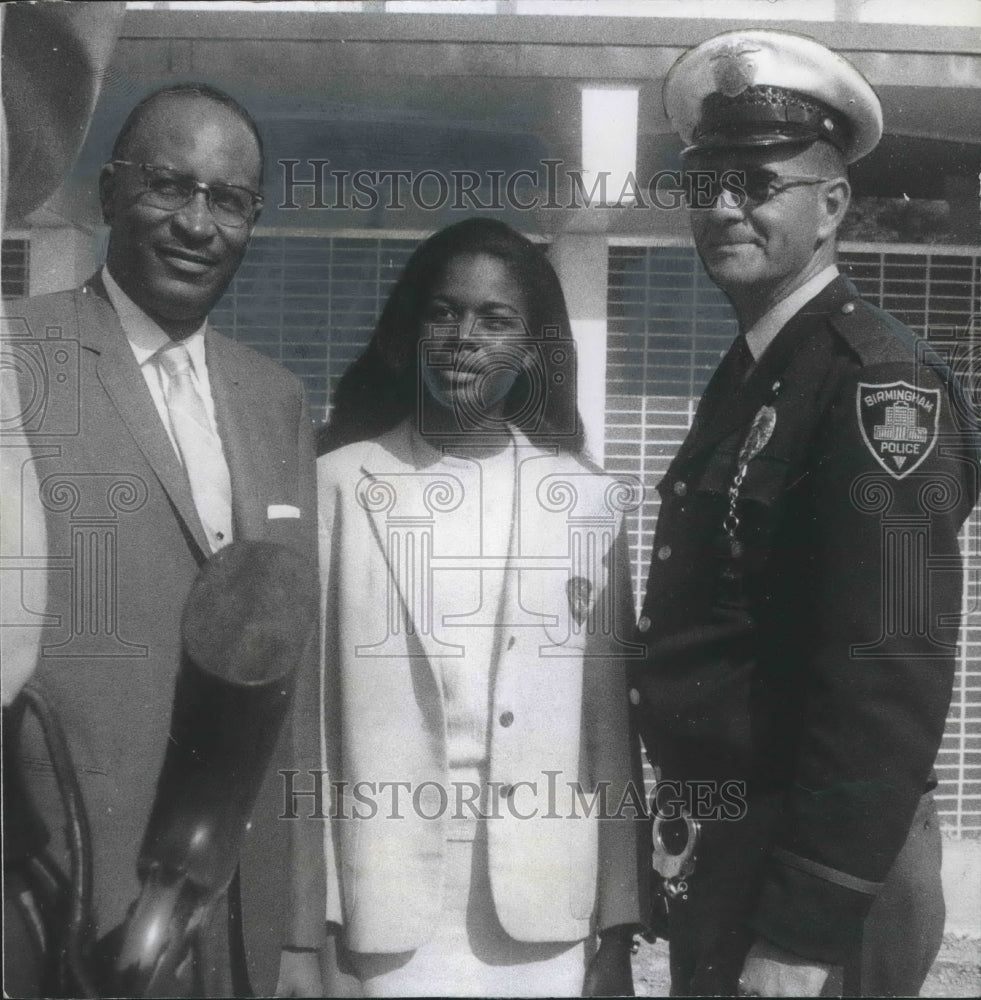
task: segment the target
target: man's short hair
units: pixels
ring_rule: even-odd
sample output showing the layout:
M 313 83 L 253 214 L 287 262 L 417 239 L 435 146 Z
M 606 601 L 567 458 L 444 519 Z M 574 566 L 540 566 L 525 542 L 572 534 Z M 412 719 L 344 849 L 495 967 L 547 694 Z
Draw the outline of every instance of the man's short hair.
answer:
M 159 101 L 171 98 L 203 98 L 227 108 L 247 126 L 256 141 L 260 162 L 260 187 L 262 183 L 264 155 L 264 144 L 256 122 L 246 108 L 230 95 L 216 87 L 204 83 L 190 82 L 172 85 L 153 91 L 141 100 L 130 112 L 119 131 L 112 149 L 112 159 L 127 159 L 126 150 L 132 134 L 150 108 Z

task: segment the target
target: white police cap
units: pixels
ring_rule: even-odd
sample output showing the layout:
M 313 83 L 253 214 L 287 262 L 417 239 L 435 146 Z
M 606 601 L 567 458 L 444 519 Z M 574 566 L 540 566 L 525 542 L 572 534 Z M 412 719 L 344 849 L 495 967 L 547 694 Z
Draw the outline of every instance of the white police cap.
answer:
M 856 161 L 874 149 L 882 135 L 882 108 L 873 88 L 852 64 L 810 37 L 787 32 L 764 30 L 736 30 L 717 35 L 683 54 L 669 70 L 662 89 L 665 113 L 687 146 L 684 152 L 729 148 L 764 147 L 826 139 L 838 148 L 848 163 Z

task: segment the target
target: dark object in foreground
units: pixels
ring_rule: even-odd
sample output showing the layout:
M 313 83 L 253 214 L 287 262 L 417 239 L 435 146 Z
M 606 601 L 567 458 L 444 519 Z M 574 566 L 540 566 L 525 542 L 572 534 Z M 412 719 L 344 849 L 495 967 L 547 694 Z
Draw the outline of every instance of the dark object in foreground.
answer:
M 108 992 L 112 995 L 142 996 L 173 992 L 176 971 L 190 953 L 196 934 L 206 926 L 212 906 L 232 881 L 252 809 L 292 697 L 296 665 L 315 634 L 317 615 L 316 587 L 303 559 L 287 548 L 267 542 L 237 542 L 221 550 L 208 561 L 191 589 L 182 620 L 183 654 L 175 694 L 170 740 L 140 855 L 139 872 L 144 887 L 124 926 L 121 944 Z

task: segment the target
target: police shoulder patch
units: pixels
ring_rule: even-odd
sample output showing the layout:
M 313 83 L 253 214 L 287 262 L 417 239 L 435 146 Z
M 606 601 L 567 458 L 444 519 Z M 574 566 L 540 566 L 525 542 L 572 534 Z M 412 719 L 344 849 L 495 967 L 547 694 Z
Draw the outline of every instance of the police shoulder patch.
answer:
M 941 399 L 941 390 L 921 388 L 902 381 L 880 384 L 858 383 L 856 400 L 858 421 L 863 440 L 878 463 L 894 478 L 901 479 L 913 472 L 927 457 L 935 445 L 938 436 Z

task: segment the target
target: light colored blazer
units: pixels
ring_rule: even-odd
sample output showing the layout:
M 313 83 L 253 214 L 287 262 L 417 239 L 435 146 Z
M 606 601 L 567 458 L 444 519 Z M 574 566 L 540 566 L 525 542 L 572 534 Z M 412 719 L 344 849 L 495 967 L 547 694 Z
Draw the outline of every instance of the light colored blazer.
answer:
M 448 773 L 444 713 L 437 658 L 461 654 L 460 633 L 429 612 L 426 567 L 476 566 L 480 507 L 406 422 L 376 440 L 352 445 L 318 459 L 318 476 L 323 615 L 324 764 L 333 782 L 345 782 L 345 796 L 336 795 L 324 842 L 327 861 L 326 903 L 308 881 L 299 909 L 345 926 L 347 947 L 364 953 L 412 950 L 429 939 L 441 910 L 445 832 L 457 808 Z M 639 921 L 640 825 L 629 807 L 621 819 L 599 819 L 599 791 L 606 782 L 607 812 L 614 813 L 632 779 L 639 786 L 639 760 L 628 734 L 625 668 L 632 615 L 622 508 L 628 488 L 569 455 L 542 452 L 516 431 L 518 498 L 509 559 L 518 571 L 506 573 L 496 672 L 491 677 L 489 784 L 500 789 L 496 816 L 487 821 L 490 878 L 496 911 L 504 929 L 518 941 L 573 941 L 607 925 Z M 399 818 L 391 818 L 393 794 L 399 794 Z M 468 549 L 448 552 L 448 539 Z M 383 782 L 408 782 L 402 791 Z

